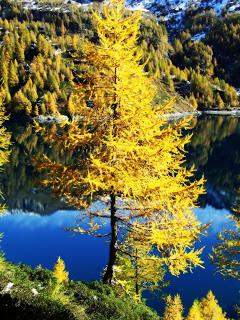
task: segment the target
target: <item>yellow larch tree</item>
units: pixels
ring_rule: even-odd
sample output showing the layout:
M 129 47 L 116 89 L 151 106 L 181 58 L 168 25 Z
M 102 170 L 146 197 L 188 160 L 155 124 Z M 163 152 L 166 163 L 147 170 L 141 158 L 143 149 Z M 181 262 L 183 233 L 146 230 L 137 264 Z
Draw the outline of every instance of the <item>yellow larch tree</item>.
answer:
M 206 297 L 201 300 L 200 302 L 200 306 L 203 319 L 206 320 L 216 319 L 217 320 L 227 320 L 226 314 L 222 311 L 222 309 L 219 305 L 212 291 L 209 291 Z
M 189 311 L 188 316 L 187 314 L 186 320 L 204 320 L 203 316 L 202 316 L 200 304 L 198 300 L 195 300 L 192 306 Z
M 65 264 L 63 260 L 59 257 L 56 264 L 55 264 L 53 273 L 58 283 L 63 284 L 63 283 L 67 283 L 69 280 L 68 276 L 69 274 L 65 269 Z
M 81 214 L 91 218 L 88 230 L 80 226 L 72 229 L 77 232 L 103 236 L 98 230 L 101 218 L 110 220 L 110 244 L 109 259 L 103 279 L 105 283 L 112 284 L 114 276 L 118 250 L 134 257 L 136 250 L 138 259 L 148 256 L 157 261 L 156 267 L 161 272 L 163 266 L 167 265 L 172 273 L 177 275 L 201 263 L 199 256 L 201 251 L 194 251 L 193 246 L 201 231 L 201 226 L 191 211 L 196 205 L 198 197 L 203 191 L 203 178 L 199 181 L 191 181 L 194 169 L 187 170 L 184 165 L 185 157 L 184 147 L 190 140 L 190 136 L 182 136 L 181 129 L 189 127 L 189 118 L 170 125 L 163 114 L 170 111 L 172 103 L 161 106 L 155 105 L 156 88 L 153 81 L 144 71 L 144 66 L 140 64 L 141 54 L 136 44 L 140 24 L 141 12 L 131 12 L 127 11 L 122 0 L 110 0 L 100 13 L 94 12 L 99 44 L 86 43 L 82 54 L 79 58 L 82 62 L 82 72 L 79 76 L 74 98 L 75 112 L 79 114 L 79 121 L 69 122 L 56 126 L 52 130 L 46 129 L 45 136 L 49 143 L 62 143 L 63 152 L 71 149 L 79 152 L 73 165 L 57 163 L 46 157 L 37 164 L 40 169 L 44 169 L 49 173 L 45 183 L 58 194 L 65 197 L 68 202 L 81 210 Z M 94 210 L 92 204 L 97 198 L 106 203 L 104 208 Z M 120 244 L 124 233 L 118 228 L 123 227 L 129 232 L 124 245 Z M 157 248 L 157 254 L 151 253 Z M 43 134 L 44 128 L 39 128 Z
M 177 295 L 174 297 L 168 296 L 166 300 L 166 305 L 164 315 L 162 319 L 165 320 L 183 320 L 183 308 L 181 299 L 179 295 Z

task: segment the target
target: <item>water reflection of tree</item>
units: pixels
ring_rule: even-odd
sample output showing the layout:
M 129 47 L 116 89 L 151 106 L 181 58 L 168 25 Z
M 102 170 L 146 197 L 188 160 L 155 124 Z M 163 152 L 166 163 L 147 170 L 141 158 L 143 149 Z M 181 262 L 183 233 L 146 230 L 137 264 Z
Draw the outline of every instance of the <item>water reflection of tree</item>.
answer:
M 220 243 L 219 243 L 213 247 L 213 253 L 211 257 L 212 262 L 216 265 L 218 272 L 225 277 L 229 277 L 240 280 L 240 213 L 231 216 L 234 221 L 235 227 L 231 230 L 226 230 L 220 233 L 219 232 L 219 237 Z
M 43 175 L 35 171 L 31 162 L 33 157 L 41 157 L 42 154 L 47 154 L 57 161 L 61 161 L 65 163 L 70 163 L 74 157 L 74 153 L 70 151 L 68 154 L 63 154 L 61 149 L 57 143 L 56 143 L 49 148 L 34 131 L 32 125 L 30 124 L 23 126 L 14 123 L 9 125 L 8 130 L 12 132 L 12 137 L 11 156 L 0 177 L 0 185 L 7 203 L 9 210 L 14 210 L 33 211 L 42 214 L 48 214 L 53 212 L 58 209 L 66 208 L 67 206 L 58 199 L 51 197 L 51 192 L 42 189 L 39 182 L 44 178 Z
M 195 164 L 199 176 L 203 173 L 207 177 L 209 193 L 201 198 L 201 205 L 204 206 L 209 203 L 219 207 L 230 207 L 236 196 L 235 190 L 240 186 L 240 168 L 239 164 L 240 160 L 240 153 L 239 136 L 240 130 L 239 119 L 228 117 L 206 117 L 196 120 L 193 131 L 193 136 L 189 147 L 188 160 L 189 165 Z M 50 148 L 47 144 L 43 142 L 39 136 L 34 133 L 32 125 L 22 126 L 14 124 L 14 128 L 10 127 L 9 130 L 12 131 L 12 141 L 13 141 L 11 158 L 0 178 L 0 184 L 10 209 L 22 209 L 26 211 L 33 211 L 46 214 L 53 212 L 59 208 L 65 208 L 65 205 L 53 197 L 49 200 L 49 193 L 45 190 L 36 190 L 39 181 L 43 178 L 42 174 L 33 170 L 30 159 L 33 157 L 40 157 L 43 153 L 57 162 L 63 162 L 70 163 L 74 156 L 74 152 L 70 150 L 64 154 L 60 145 L 60 141 L 55 141 Z
M 6 119 L 2 105 L 1 96 L 0 99 L 0 169 L 2 172 L 2 167 L 5 165 L 8 160 L 9 152 L 10 136 L 7 132 L 3 124 Z M 0 187 L 0 202 L 2 202 L 3 198 L 2 192 Z M 1 212 L 4 208 L 3 204 L 0 203 L 0 210 Z
M 240 186 L 240 147 L 239 143 L 240 135 L 240 123 L 239 118 L 216 116 L 218 117 L 206 116 L 196 121 L 196 122 L 192 131 L 193 134 L 191 142 L 188 149 L 188 164 L 190 165 L 194 164 L 197 170 L 198 170 L 197 175 L 205 175 L 207 182 L 207 194 L 201 197 L 201 205 L 204 206 L 208 203 L 220 208 L 230 208 L 236 197 L 236 191 Z

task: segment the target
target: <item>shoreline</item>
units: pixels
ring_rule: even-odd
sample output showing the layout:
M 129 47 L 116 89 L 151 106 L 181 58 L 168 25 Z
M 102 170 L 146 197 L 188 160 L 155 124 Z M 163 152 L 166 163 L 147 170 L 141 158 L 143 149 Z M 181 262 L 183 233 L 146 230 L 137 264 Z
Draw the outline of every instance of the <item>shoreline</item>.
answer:
M 186 112 L 181 112 L 165 114 L 164 117 L 165 117 L 169 120 L 175 120 L 186 117 L 191 116 L 198 117 L 204 115 L 228 116 L 239 116 L 240 118 L 240 109 L 235 109 L 237 110 L 206 110 L 202 111 Z M 67 121 L 70 120 L 68 116 L 64 115 L 55 115 L 51 114 L 53 115 L 40 115 L 32 119 L 35 120 L 39 122 L 40 123 L 59 123 L 63 121 Z
M 237 109 L 233 110 L 211 110 L 201 111 L 202 114 L 205 115 L 203 114 L 218 115 L 239 115 L 240 117 L 240 109 Z
M 174 120 L 189 116 L 199 117 L 200 116 L 206 115 L 225 116 L 239 116 L 240 118 L 240 109 L 235 109 L 237 110 L 206 110 L 202 111 L 186 112 L 180 112 L 169 114 L 165 114 L 165 117 L 169 120 Z

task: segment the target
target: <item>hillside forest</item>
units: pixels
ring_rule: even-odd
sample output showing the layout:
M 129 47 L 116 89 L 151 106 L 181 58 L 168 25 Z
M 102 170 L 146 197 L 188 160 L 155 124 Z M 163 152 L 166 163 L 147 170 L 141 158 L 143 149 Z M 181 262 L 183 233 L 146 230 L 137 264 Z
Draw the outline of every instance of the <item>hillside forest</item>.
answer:
M 3 0 L 0 7 L 0 73 L 1 85 L 8 115 L 33 117 L 40 115 L 61 114 L 73 117 L 78 113 L 73 104 L 75 83 L 81 83 L 86 68 L 85 64 L 84 47 L 86 42 L 98 43 L 98 38 L 91 8 L 99 6 L 98 3 L 83 7 L 72 4 L 62 4 L 62 10 L 53 10 L 55 2 L 39 1 L 39 7 L 27 10 L 22 3 L 17 1 Z M 230 110 L 239 108 L 239 85 L 240 59 L 238 54 L 240 45 L 240 14 L 223 12 L 221 16 L 216 16 L 213 10 L 198 11 L 188 10 L 185 15 L 181 29 L 174 30 L 174 22 L 163 22 L 155 18 L 149 13 L 143 13 L 138 41 L 139 50 L 142 54 L 142 62 L 146 71 L 155 78 L 158 89 L 157 99 L 161 102 L 172 96 L 177 97 L 178 104 L 175 109 L 179 112 L 184 111 L 218 109 Z

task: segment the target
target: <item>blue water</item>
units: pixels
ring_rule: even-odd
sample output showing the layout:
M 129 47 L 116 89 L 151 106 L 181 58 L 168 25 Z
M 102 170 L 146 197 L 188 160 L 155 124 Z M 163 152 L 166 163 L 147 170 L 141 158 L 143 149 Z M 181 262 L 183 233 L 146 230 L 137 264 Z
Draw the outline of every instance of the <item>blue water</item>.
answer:
M 2 232 L 4 232 L 4 238 L 2 242 L 2 248 L 5 253 L 8 260 L 15 262 L 23 262 L 34 267 L 40 264 L 47 268 L 52 269 L 59 255 L 63 258 L 70 273 L 70 278 L 78 280 L 95 280 L 101 278 L 101 274 L 107 262 L 108 254 L 108 243 L 103 239 L 80 235 L 64 230 L 64 228 L 74 226 L 79 213 L 77 211 L 61 210 L 47 216 L 41 216 L 36 214 L 30 213 L 19 212 L 15 214 L 8 214 L 0 218 L 0 227 Z M 197 209 L 196 213 L 199 219 L 204 223 L 213 222 L 208 231 L 207 236 L 203 236 L 197 247 L 205 247 L 202 257 L 204 260 L 204 269 L 200 268 L 196 268 L 193 272 L 177 277 L 167 275 L 166 280 L 170 280 L 170 286 L 163 290 L 165 294 L 180 294 L 186 309 L 192 304 L 193 300 L 205 296 L 209 290 L 213 291 L 224 310 L 228 312 L 228 315 L 234 317 L 233 304 L 240 304 L 239 281 L 228 279 L 225 280 L 222 276 L 216 273 L 216 268 L 210 261 L 209 256 L 212 246 L 217 243 L 217 233 L 226 228 L 231 228 L 232 222 L 229 218 L 229 211 L 216 209 L 208 205 L 205 209 Z M 163 304 L 159 296 L 157 297 L 151 294 L 147 294 L 149 305 L 161 313 Z
M 32 155 L 41 157 L 43 153 L 57 161 L 63 160 L 68 163 L 72 161 L 74 154 L 70 153 L 65 156 L 57 145 L 49 149 L 36 135 L 32 127 L 15 127 L 12 133 L 12 150 L 9 164 L 5 167 L 5 171 L 0 173 L 0 188 L 3 192 L 9 212 L 0 218 L 0 232 L 4 232 L 4 237 L 1 243 L 1 247 L 9 261 L 25 263 L 33 267 L 40 265 L 52 269 L 59 255 L 63 258 L 72 279 L 89 281 L 99 280 L 108 260 L 108 244 L 105 239 L 86 236 L 65 231 L 65 227 L 74 227 L 79 216 L 79 212 L 70 209 L 60 199 L 54 198 L 50 191 L 40 188 L 40 182 L 43 177 L 37 173 L 31 165 Z M 199 201 L 201 207 L 194 212 L 202 223 L 211 223 L 206 235 L 196 244 L 196 248 L 205 247 L 202 256 L 204 263 L 204 269 L 198 268 L 177 278 L 167 274 L 165 280 L 170 282 L 169 286 L 163 289 L 163 292 L 145 293 L 144 297 L 147 298 L 147 303 L 161 314 L 163 310 L 163 304 L 162 295 L 180 293 L 186 312 L 195 299 L 205 297 L 209 289 L 213 291 L 220 304 L 232 319 L 237 319 L 233 306 L 240 303 L 240 281 L 228 278 L 224 279 L 218 272 L 209 257 L 213 246 L 218 243 L 218 233 L 226 229 L 231 230 L 234 224 L 230 218 L 231 210 L 239 202 L 240 178 L 240 119 L 227 117 L 206 117 L 197 120 L 193 130 L 193 136 L 187 153 L 187 163 L 196 167 L 196 176 L 200 177 L 203 173 L 207 180 L 207 193 Z

